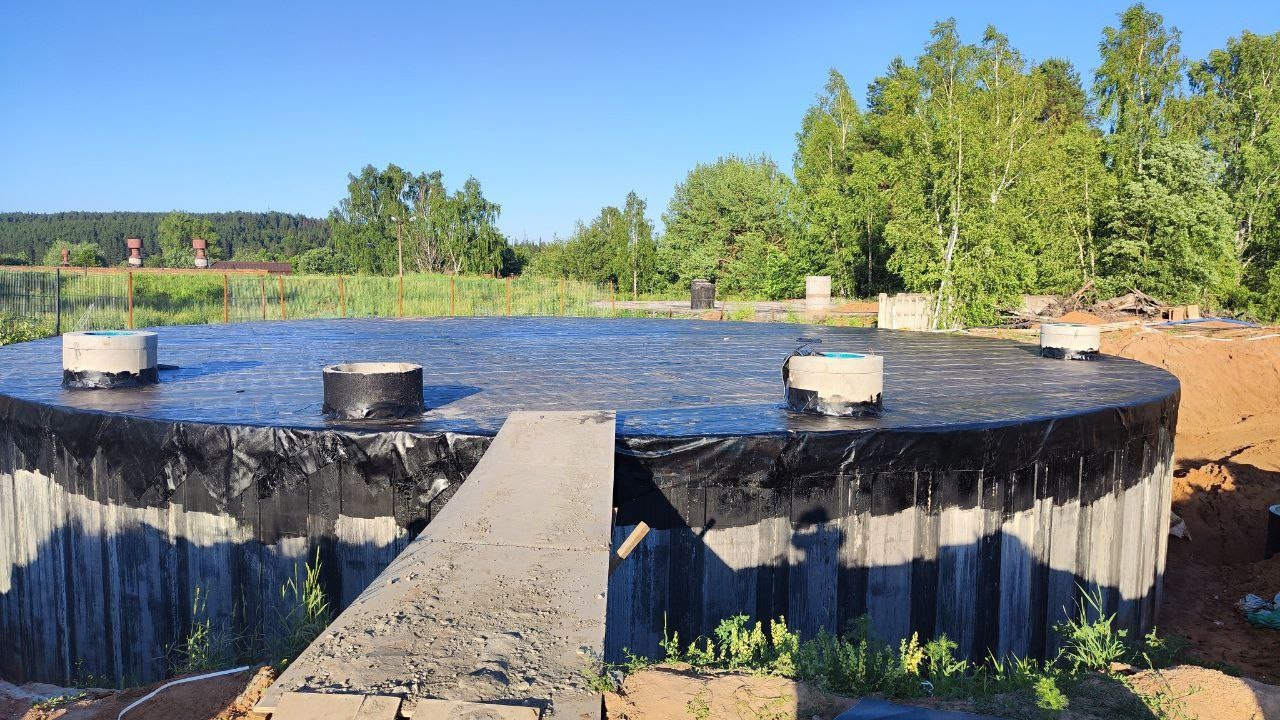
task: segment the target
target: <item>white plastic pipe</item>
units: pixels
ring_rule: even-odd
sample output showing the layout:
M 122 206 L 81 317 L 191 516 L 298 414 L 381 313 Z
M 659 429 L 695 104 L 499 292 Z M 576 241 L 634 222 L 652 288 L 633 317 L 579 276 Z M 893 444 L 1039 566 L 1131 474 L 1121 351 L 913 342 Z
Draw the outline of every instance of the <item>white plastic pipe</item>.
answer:
M 251 669 L 250 665 L 184 678 L 167 683 L 163 685 L 125 707 L 117 716 L 117 720 L 122 720 L 126 713 L 157 695 L 164 690 L 178 685 L 246 671 Z

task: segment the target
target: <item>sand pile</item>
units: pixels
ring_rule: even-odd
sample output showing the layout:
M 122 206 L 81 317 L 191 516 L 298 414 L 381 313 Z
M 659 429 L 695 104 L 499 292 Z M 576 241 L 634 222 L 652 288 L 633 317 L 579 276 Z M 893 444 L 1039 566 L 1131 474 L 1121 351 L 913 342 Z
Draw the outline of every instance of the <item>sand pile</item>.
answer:
M 1107 322 L 1096 315 L 1082 311 L 1072 311 L 1058 318 L 1055 322 L 1080 324 L 1089 325 L 1101 325 Z
M 1183 387 L 1176 448 L 1173 508 L 1186 522 L 1191 537 L 1185 540 L 1171 538 L 1160 623 L 1162 632 L 1186 636 L 1204 658 L 1233 664 L 1246 674 L 1272 683 L 1280 681 L 1280 633 L 1250 626 L 1233 607 L 1237 598 L 1251 592 L 1268 598 L 1280 591 L 1280 556 L 1263 561 L 1267 506 L 1280 501 L 1280 338 L 1216 337 L 1147 330 L 1105 334 L 1102 350 L 1162 367 L 1179 377 Z M 1251 337 L 1270 334 L 1260 330 Z

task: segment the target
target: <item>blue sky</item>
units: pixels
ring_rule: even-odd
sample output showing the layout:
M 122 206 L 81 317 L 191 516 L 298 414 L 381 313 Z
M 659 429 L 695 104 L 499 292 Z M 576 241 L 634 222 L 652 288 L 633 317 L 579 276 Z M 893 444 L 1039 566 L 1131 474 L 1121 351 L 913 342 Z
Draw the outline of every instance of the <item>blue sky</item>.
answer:
M 441 169 L 450 188 L 474 174 L 503 209 L 500 227 L 515 239 L 560 236 L 634 189 L 649 202 L 651 216 L 658 219 L 676 185 L 694 165 L 728 154 L 768 154 L 789 170 L 799 121 L 833 66 L 845 74 L 857 94 L 897 55 L 913 58 L 924 44 L 934 20 L 955 15 L 966 39 L 977 40 L 987 24 L 996 24 L 1028 58 L 1067 57 L 1087 79 L 1095 65 L 1100 32 L 1126 4 L 1122 2 L 852 3 L 481 3 L 239 2 L 75 2 L 7 0 L 0 13 L 0 210 L 277 210 L 323 215 L 345 194 L 346 174 L 366 165 L 394 162 L 412 170 Z M 1184 53 L 1199 58 L 1242 30 L 1280 31 L 1280 2 L 1148 2 L 1183 32 Z

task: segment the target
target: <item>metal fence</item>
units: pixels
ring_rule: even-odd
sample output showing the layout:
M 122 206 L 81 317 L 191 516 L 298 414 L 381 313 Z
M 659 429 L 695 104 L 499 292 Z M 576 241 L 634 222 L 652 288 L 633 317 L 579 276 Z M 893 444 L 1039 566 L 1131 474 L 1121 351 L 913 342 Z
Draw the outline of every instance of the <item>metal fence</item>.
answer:
M 512 277 L 500 278 L 422 274 L 398 276 L 321 276 L 273 275 L 255 271 L 139 270 L 92 268 L 39 268 L 1 267 L 0 272 L 0 316 L 38 322 L 50 332 L 185 324 L 226 323 L 313 318 L 475 316 L 609 316 L 619 314 L 613 287 L 553 278 Z

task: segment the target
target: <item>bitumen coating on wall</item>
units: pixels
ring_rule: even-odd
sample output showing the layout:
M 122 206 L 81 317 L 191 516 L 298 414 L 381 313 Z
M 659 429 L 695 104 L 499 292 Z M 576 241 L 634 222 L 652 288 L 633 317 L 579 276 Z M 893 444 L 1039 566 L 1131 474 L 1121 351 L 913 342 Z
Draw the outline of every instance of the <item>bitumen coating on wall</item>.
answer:
M 281 582 L 318 549 L 326 588 L 339 607 L 347 605 L 451 497 L 512 410 L 616 410 L 615 504 L 619 509 L 615 541 L 641 519 L 656 529 L 610 581 L 607 653 L 656 652 L 664 620 L 686 637 L 706 632 L 725 614 L 785 615 L 804 631 L 838 628 L 865 613 L 885 638 L 967 625 L 961 648 L 978 657 L 988 649 L 1045 653 L 1054 641 L 1046 628 L 1077 595 L 1076 583 L 1098 589 L 1129 628 L 1150 626 L 1159 589 L 1178 382 L 1162 370 L 1119 358 L 1069 363 L 1040 358 L 1034 346 L 960 335 L 779 324 L 621 319 L 445 318 L 424 320 L 339 320 L 159 328 L 160 384 L 141 388 L 95 391 L 63 389 L 57 339 L 0 347 L 0 509 L 0 577 L 0 633 L 16 649 L 0 658 L 0 675 L 64 683 L 75 670 L 140 682 L 163 674 L 162 650 L 189 628 L 194 589 L 208 590 L 209 614 L 232 629 L 270 628 Z M 883 413 L 879 418 L 831 418 L 789 412 L 784 405 L 781 366 L 800 336 L 823 338 L 819 349 L 884 355 Z M 423 366 L 425 414 L 414 420 L 357 422 L 324 419 L 320 368 L 337 362 L 411 362 Z

